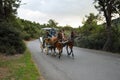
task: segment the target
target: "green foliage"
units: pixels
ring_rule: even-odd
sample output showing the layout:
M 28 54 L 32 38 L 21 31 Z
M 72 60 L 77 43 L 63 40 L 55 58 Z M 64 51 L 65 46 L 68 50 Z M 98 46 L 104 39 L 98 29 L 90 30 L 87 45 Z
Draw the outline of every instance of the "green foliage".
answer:
M 107 51 L 111 51 L 112 49 L 112 44 L 114 44 L 112 40 L 113 40 L 113 36 L 111 36 L 115 33 L 112 33 L 112 24 L 111 26 L 112 22 L 112 18 L 114 14 L 119 14 L 120 16 L 120 0 L 95 0 L 96 6 L 95 4 L 95 8 L 100 12 L 103 12 L 103 14 L 105 18 L 106 22 L 106 27 L 105 25 L 106 29 L 105 27 L 106 31 L 105 29 L 106 33 L 106 35 L 107 39 L 106 42 L 103 47 L 103 50 Z
M 69 25 L 67 25 L 62 28 L 63 29 L 66 31 L 70 31 L 74 29 Z
M 52 19 L 51 18 L 48 22 L 47 26 L 50 27 L 57 27 L 58 23 L 54 20 Z
M 24 42 L 22 41 L 21 34 L 22 29 L 20 25 L 17 21 L 16 18 L 17 10 L 20 5 L 21 0 L 0 0 L 0 52 L 8 54 L 9 54 L 23 53 L 24 52 L 26 48 Z
M 78 29 L 80 36 L 78 36 L 75 40 L 75 45 L 81 47 L 93 49 L 103 50 L 102 49 L 107 39 L 105 31 L 104 25 L 89 25 L 88 23 L 86 27 L 85 24 L 83 27 L 79 27 Z M 109 51 L 114 52 L 120 52 L 120 18 L 113 20 L 112 23 L 112 34 L 113 32 L 112 37 L 113 37 L 112 40 L 113 41 L 111 45 L 111 48 L 113 48 Z M 93 29 L 90 29 L 91 28 Z
M 1 19 L 10 20 L 11 18 L 15 18 L 13 17 L 15 16 L 17 12 L 17 8 L 20 6 L 21 0 L 0 0 L 0 17 Z
M 112 48 L 112 52 L 120 52 L 120 18 L 113 20 L 113 25 L 112 30 L 114 34 L 113 35 L 113 41 Z
M 25 40 L 30 40 L 31 39 L 40 37 L 42 34 L 41 27 L 42 29 L 43 25 L 41 25 L 38 23 L 32 22 L 30 21 L 17 18 L 17 19 L 16 23 L 20 25 L 20 26 L 16 28 L 19 29 L 21 33 L 22 38 Z
M 88 48 L 93 49 L 102 49 L 103 46 L 105 42 L 106 38 L 104 36 L 104 32 L 103 34 L 104 30 L 103 27 L 100 27 L 96 29 L 96 32 L 91 33 L 93 34 L 85 35 L 83 33 L 83 35 L 77 38 L 76 38 L 75 42 L 77 42 L 76 45 L 80 47 Z
M 0 29 L 0 52 L 8 54 L 24 53 L 22 52 L 24 52 L 26 48 L 24 42 L 23 43 L 21 36 L 20 38 L 20 34 L 19 31 L 12 27 L 14 25 L 8 24 L 10 23 L 3 22 L 2 24 L 1 22 Z
M 60 30 L 60 29 L 64 29 L 67 33 L 68 36 L 69 34 L 69 33 L 73 28 L 71 26 L 67 25 L 63 27 L 64 26 L 59 26 L 58 28 L 57 24 L 58 24 L 55 20 L 51 19 L 49 20 L 47 24 L 42 24 L 42 25 L 38 23 L 29 21 L 27 20 L 22 19 L 18 18 L 17 18 L 15 22 L 13 22 L 15 27 L 19 30 L 20 30 L 22 38 L 25 40 L 27 40 L 39 38 L 39 37 L 44 35 L 44 30 L 43 32 L 42 28 L 49 27 L 56 28 Z M 19 26 L 16 26 L 17 25 Z
M 85 22 L 84 20 L 84 25 L 82 26 L 80 30 L 83 35 L 87 36 L 93 33 L 98 29 L 96 28 L 99 28 L 97 24 L 98 18 L 100 16 L 96 15 L 96 16 L 92 13 L 90 13 L 89 16 L 86 16 L 87 20 Z
M 102 48 L 105 42 L 106 38 L 105 36 L 104 38 L 105 33 L 104 32 L 104 27 L 103 26 L 97 25 L 98 17 L 98 15 L 96 16 L 92 13 L 91 12 L 89 16 L 86 16 L 87 20 L 85 22 L 84 20 L 84 25 L 83 26 L 78 28 L 78 29 L 80 36 L 79 37 L 75 39 L 75 44 L 80 47 L 88 48 L 93 49 L 102 49 Z

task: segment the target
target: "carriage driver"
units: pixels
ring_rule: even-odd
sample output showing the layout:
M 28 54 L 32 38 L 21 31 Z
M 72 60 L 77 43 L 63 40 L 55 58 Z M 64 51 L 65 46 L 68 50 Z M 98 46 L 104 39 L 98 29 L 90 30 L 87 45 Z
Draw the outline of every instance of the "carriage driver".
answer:
M 57 37 L 60 42 L 62 42 L 63 37 L 62 36 L 62 31 L 60 29 L 58 33 L 57 32 Z

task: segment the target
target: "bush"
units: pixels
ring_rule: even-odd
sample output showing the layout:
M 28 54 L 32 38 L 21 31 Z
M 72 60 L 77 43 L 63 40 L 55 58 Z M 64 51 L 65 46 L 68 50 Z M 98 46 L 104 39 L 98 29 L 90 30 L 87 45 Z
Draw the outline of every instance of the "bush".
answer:
M 23 53 L 25 51 L 26 47 L 23 41 L 22 42 L 22 38 L 20 36 L 20 32 L 16 29 L 10 26 L 12 26 L 12 25 L 8 23 L 4 22 L 5 23 L 1 23 L 0 28 L 0 52 L 3 53 L 10 54 Z
M 104 44 L 106 39 L 103 34 L 99 33 L 95 33 L 97 34 L 92 34 L 88 36 L 82 36 L 79 38 L 75 40 L 75 42 L 77 45 L 75 46 L 83 47 L 84 48 L 97 49 L 102 49 L 102 48 Z
M 24 31 L 22 32 L 21 33 L 22 39 L 26 40 L 27 41 L 31 39 L 31 38 L 30 34 L 29 34 Z

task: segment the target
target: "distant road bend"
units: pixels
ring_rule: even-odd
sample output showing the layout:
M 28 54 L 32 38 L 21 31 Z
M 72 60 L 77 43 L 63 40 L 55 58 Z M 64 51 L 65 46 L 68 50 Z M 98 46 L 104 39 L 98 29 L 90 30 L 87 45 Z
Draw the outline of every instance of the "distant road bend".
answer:
M 66 53 L 66 50 L 64 49 L 62 54 L 61 59 L 58 59 L 58 57 L 54 57 L 50 55 L 47 55 L 43 53 L 41 53 L 39 40 L 35 40 L 33 41 L 29 41 L 27 45 L 30 50 L 32 54 L 32 56 L 38 68 L 46 80 L 120 80 L 120 55 L 116 54 L 113 54 L 101 51 L 86 49 L 75 47 L 74 46 L 73 51 L 75 55 L 75 59 L 71 58 L 73 57 L 68 57 Z

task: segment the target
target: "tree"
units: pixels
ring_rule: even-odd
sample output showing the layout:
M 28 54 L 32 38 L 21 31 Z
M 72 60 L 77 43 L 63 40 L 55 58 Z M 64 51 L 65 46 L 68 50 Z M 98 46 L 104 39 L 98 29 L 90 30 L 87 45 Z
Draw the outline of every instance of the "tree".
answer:
M 3 17 L 3 2 L 4 1 L 0 0 L 0 22 Z
M 13 18 L 17 13 L 17 9 L 20 5 L 20 2 L 22 1 L 18 0 L 0 0 L 0 17 L 3 19 L 8 20 L 9 18 Z
M 82 22 L 84 23 L 82 24 L 84 24 L 82 28 L 81 26 L 82 31 L 81 29 L 82 34 L 86 36 L 90 35 L 92 31 L 94 31 L 97 26 L 97 23 L 99 19 L 99 16 L 97 15 L 92 14 L 94 13 L 90 13 L 89 16 L 86 16 L 87 20 Z
M 50 19 L 48 22 L 48 26 L 51 27 L 57 27 L 58 23 L 54 20 Z
M 94 15 L 94 13 L 90 13 L 89 16 L 86 16 L 87 20 L 86 20 L 84 25 L 90 24 L 89 25 L 95 24 L 96 25 L 97 25 L 97 21 L 99 16 L 98 15 Z
M 20 28 L 20 24 L 18 24 L 16 17 L 17 12 L 17 8 L 20 6 L 20 2 L 22 1 L 18 0 L 0 0 L 0 46 L 1 44 L 0 48 L 0 52 L 3 53 L 11 54 L 22 53 L 25 51 L 25 45 L 22 39 L 20 31 L 18 28 L 18 25 Z
M 94 2 L 98 4 L 95 4 L 95 7 L 98 11 L 103 12 L 106 22 L 106 28 L 105 26 L 107 39 L 103 47 L 103 50 L 110 51 L 111 50 L 112 42 L 113 42 L 112 39 L 112 33 L 113 35 L 112 31 L 111 20 L 113 16 L 111 15 L 115 14 L 119 14 L 120 12 L 120 0 L 94 0 L 96 1 Z

